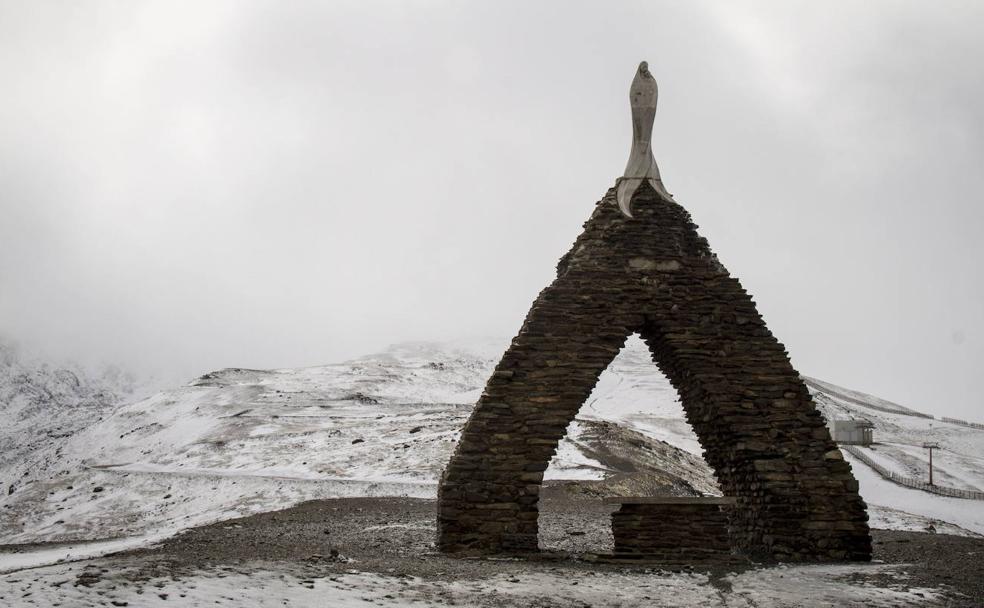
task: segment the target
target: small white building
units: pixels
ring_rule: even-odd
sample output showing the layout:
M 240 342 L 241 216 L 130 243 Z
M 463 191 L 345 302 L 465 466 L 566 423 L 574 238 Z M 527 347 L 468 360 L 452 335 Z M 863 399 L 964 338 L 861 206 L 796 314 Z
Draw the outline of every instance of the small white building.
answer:
M 851 445 L 871 445 L 873 442 L 873 430 L 874 426 L 872 422 L 862 419 L 848 419 L 846 420 L 834 420 L 834 439 L 838 444 Z

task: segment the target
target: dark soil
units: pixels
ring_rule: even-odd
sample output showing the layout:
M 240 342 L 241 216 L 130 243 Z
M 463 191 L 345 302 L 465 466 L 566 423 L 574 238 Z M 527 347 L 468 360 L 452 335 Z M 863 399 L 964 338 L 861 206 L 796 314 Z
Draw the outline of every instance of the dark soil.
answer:
M 609 514 L 614 507 L 599 502 L 546 497 L 541 511 L 541 555 L 518 558 L 455 559 L 434 550 L 436 503 L 432 500 L 400 498 L 360 498 L 310 501 L 286 510 L 226 521 L 186 531 L 155 548 L 134 551 L 129 554 L 190 569 L 240 564 L 249 561 L 285 561 L 307 564 L 320 571 L 343 572 L 354 567 L 363 571 L 447 581 L 507 574 L 530 576 L 538 571 L 563 571 L 574 579 L 579 571 L 676 570 L 691 569 L 710 573 L 712 582 L 728 573 L 758 565 L 690 566 L 597 563 L 590 560 L 590 554 L 612 551 Z M 951 606 L 984 606 L 984 539 L 916 532 L 875 531 L 874 536 L 874 561 L 910 565 L 905 568 L 912 586 L 944 587 Z
M 979 608 L 984 606 L 984 539 L 922 532 L 906 532 L 882 530 L 873 530 L 874 551 L 873 559 L 888 563 L 911 564 L 912 568 L 907 571 L 912 578 L 913 585 L 944 586 L 955 591 L 965 597 L 953 600 L 952 606 L 973 606 Z
M 451 557 L 438 552 L 434 549 L 436 502 L 428 499 L 396 498 L 350 498 L 306 502 L 289 509 L 226 521 L 186 531 L 153 548 L 131 551 L 128 555 L 160 557 L 193 569 L 235 564 L 247 561 L 276 561 L 307 562 L 342 572 L 357 566 L 358 570 L 447 581 L 529 570 L 530 566 L 596 569 L 608 567 L 571 557 L 576 554 L 611 550 L 613 544 L 608 517 L 613 506 L 594 501 L 564 501 L 541 516 L 541 545 L 546 549 L 542 555 L 529 557 L 480 559 Z

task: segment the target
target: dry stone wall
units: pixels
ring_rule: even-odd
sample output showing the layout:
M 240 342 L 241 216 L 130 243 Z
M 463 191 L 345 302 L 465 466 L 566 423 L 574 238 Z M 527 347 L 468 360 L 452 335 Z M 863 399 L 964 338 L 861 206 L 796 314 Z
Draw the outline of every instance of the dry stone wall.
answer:
M 600 201 L 570 252 L 560 260 L 557 279 L 538 295 L 521 329 L 490 378 L 443 475 L 439 489 L 438 544 L 443 551 L 487 554 L 537 550 L 537 503 L 544 472 L 563 435 L 600 376 L 632 332 L 638 332 L 650 348 L 654 361 L 678 391 L 687 416 L 726 495 L 736 497 L 731 536 L 737 549 L 749 555 L 787 560 L 867 560 L 871 550 L 866 510 L 856 482 L 783 347 L 769 331 L 748 294 L 717 260 L 681 205 L 661 197 L 647 183 L 634 195 L 632 219 L 617 210 L 614 188 Z
M 656 561 L 673 563 L 712 562 L 728 562 L 731 557 L 728 516 L 733 500 L 718 498 L 680 498 L 663 500 L 627 499 L 612 516 L 615 555 L 626 557 L 636 556 Z

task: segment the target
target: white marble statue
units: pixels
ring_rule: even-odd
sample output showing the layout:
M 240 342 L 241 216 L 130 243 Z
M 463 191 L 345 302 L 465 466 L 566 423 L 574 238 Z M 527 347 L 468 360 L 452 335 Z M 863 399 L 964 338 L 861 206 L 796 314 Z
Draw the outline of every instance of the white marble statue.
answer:
M 645 180 L 663 197 L 672 201 L 672 196 L 664 189 L 651 147 L 652 133 L 658 95 L 658 88 L 655 80 L 649 71 L 647 62 L 643 61 L 639 66 L 630 88 L 630 104 L 632 117 L 633 135 L 631 150 L 624 174 L 617 182 L 617 200 L 620 210 L 628 217 L 632 217 L 630 205 L 632 196 Z

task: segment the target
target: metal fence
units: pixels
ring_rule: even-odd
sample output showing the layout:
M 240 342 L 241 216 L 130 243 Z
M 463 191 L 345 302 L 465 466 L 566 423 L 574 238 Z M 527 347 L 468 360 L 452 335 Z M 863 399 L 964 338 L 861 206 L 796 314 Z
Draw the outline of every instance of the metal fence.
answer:
M 984 492 L 972 491 L 929 484 L 913 478 L 905 477 L 891 471 L 880 465 L 858 448 L 851 446 L 841 446 L 842 450 L 850 454 L 874 470 L 883 477 L 900 485 L 944 496 L 977 500 L 984 500 Z
M 918 417 L 928 419 L 935 419 L 934 415 L 919 412 L 903 408 L 882 406 L 877 404 L 865 401 L 837 391 L 834 387 L 821 384 L 812 379 L 801 376 L 801 378 L 807 386 L 819 392 L 813 396 L 822 395 L 831 397 L 857 405 L 866 408 L 891 414 Z
M 946 417 L 941 417 L 940 420 L 949 423 L 961 425 L 978 429 L 984 429 L 984 424 L 971 422 L 965 420 Z

